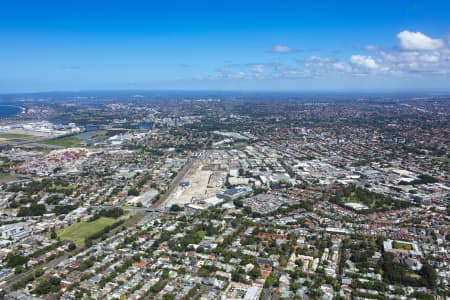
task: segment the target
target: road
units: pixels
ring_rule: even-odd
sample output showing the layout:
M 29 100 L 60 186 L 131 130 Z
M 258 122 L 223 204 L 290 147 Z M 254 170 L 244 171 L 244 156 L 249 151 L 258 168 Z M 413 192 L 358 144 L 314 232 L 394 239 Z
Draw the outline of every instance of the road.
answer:
M 136 207 L 130 208 L 124 208 L 125 210 L 136 211 L 143 211 L 147 212 L 152 211 L 160 211 L 167 199 L 170 195 L 180 183 L 189 169 L 190 169 L 195 159 L 189 158 L 187 162 L 182 169 L 172 181 L 170 185 L 168 190 L 162 195 L 158 201 L 153 204 L 150 208 L 140 208 Z M 27 278 L 31 274 L 33 273 L 36 268 L 44 268 L 51 269 L 58 265 L 59 263 L 68 258 L 70 254 L 68 252 L 62 256 L 43 264 L 30 269 L 20 274 L 15 275 L 9 279 L 4 282 L 0 287 L 7 292 L 11 292 L 11 287 L 16 283 Z M 96 206 L 96 208 L 112 208 L 117 206 Z
M 38 266 L 32 268 L 22 273 L 15 275 L 9 279 L 4 282 L 0 287 L 7 292 L 10 292 L 13 285 L 16 283 L 25 279 L 30 275 L 37 269 L 42 268 L 51 269 L 55 267 L 61 262 L 65 260 L 69 257 L 69 256 L 68 252 L 62 256 L 56 258 L 48 262 Z

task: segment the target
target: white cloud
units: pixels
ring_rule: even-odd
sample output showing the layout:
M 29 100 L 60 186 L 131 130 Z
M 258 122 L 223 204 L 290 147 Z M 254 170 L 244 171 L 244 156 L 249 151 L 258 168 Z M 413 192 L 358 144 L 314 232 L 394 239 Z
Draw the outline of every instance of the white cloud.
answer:
M 311 78 L 317 75 L 309 69 L 300 68 L 296 67 L 291 67 L 285 66 L 285 67 L 275 70 L 271 76 L 273 77 L 271 78 L 293 79 L 302 79 Z
M 440 56 L 439 54 L 424 54 L 419 57 L 419 58 L 421 61 L 429 63 L 434 63 L 439 62 Z
M 420 32 L 411 32 L 407 30 L 404 30 L 397 35 L 398 40 L 399 38 L 401 48 L 404 50 L 436 50 L 442 48 L 444 44 L 443 40 L 439 39 L 435 39 L 431 38 L 424 34 Z
M 253 80 L 288 79 L 297 79 L 326 78 L 340 78 L 346 76 L 360 77 L 365 76 L 390 76 L 408 78 L 413 78 L 433 76 L 449 78 L 450 74 L 450 48 L 445 45 L 450 45 L 450 40 L 446 43 L 438 39 L 433 39 L 421 33 L 404 31 L 398 34 L 401 43 L 401 47 L 384 48 L 368 44 L 364 50 L 371 51 L 370 55 L 350 54 L 348 59 L 344 60 L 338 57 L 329 57 L 314 55 L 304 58 L 298 58 L 295 64 L 288 62 L 284 63 L 264 62 L 241 64 L 228 64 L 225 69 L 218 70 L 217 78 Z M 283 53 L 293 51 L 289 47 L 279 45 L 274 47 L 272 51 Z
M 379 68 L 379 66 L 371 56 L 356 55 L 352 55 L 350 59 L 350 62 L 354 65 L 358 67 L 366 68 L 367 69 L 374 70 Z
M 379 49 L 380 48 L 374 45 L 367 45 L 363 48 L 365 48 L 365 50 L 370 51 L 375 51 Z
M 352 67 L 348 64 L 343 62 L 335 62 L 333 65 L 334 68 L 339 71 L 350 72 L 352 71 Z
M 246 73 L 242 71 L 241 71 L 237 73 L 236 76 L 237 79 L 242 79 L 246 77 Z
M 275 45 L 272 49 L 273 52 L 280 53 L 287 53 L 292 52 L 292 49 L 290 47 L 283 45 Z
M 252 66 L 253 73 L 254 72 L 260 74 L 264 72 L 264 65 L 262 64 L 256 64 Z
M 247 79 L 247 73 L 243 71 L 237 71 L 226 69 L 218 69 L 216 74 L 210 77 L 210 79 Z
M 450 59 L 445 58 L 450 54 L 450 49 L 445 48 L 435 51 L 425 51 L 389 52 L 380 52 L 380 58 L 384 64 L 390 67 L 391 73 L 406 75 L 433 74 L 440 75 L 450 74 Z
M 256 64 L 252 66 L 251 65 L 251 70 L 254 76 L 258 78 L 262 77 L 264 74 L 264 65 L 262 64 Z
M 305 60 L 306 65 L 310 64 L 311 65 L 322 65 L 327 64 L 336 60 L 333 59 L 328 57 L 312 56 Z

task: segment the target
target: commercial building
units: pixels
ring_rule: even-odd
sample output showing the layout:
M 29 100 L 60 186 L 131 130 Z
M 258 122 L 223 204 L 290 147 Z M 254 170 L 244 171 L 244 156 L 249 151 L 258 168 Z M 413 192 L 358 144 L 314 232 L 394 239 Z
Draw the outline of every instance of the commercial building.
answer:
M 239 187 L 233 188 L 225 191 L 221 193 L 217 194 L 218 197 L 227 200 L 236 200 L 236 199 L 250 195 L 252 192 L 252 188 L 248 186 L 241 186 Z

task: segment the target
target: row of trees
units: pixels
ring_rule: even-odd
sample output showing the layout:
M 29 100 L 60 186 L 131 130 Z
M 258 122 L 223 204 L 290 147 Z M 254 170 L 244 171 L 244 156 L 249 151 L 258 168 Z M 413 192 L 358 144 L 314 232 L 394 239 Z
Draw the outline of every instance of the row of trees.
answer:
M 107 209 L 103 209 L 95 213 L 93 217 L 91 217 L 90 222 L 94 221 L 102 217 L 112 218 L 116 219 L 124 215 L 124 211 L 123 209 L 118 207 L 113 207 L 115 208 Z
M 51 277 L 40 280 L 35 289 L 34 288 L 34 293 L 38 294 L 39 295 L 43 295 L 47 294 L 51 292 L 55 293 L 59 291 L 60 287 L 61 279 L 57 277 L 51 276 Z
M 32 195 L 41 192 L 57 192 L 70 193 L 73 191 L 73 187 L 70 186 L 69 182 L 64 180 L 60 178 L 54 179 L 45 179 L 38 181 L 33 180 L 29 183 L 25 184 L 21 184 L 21 183 L 10 185 L 7 189 L 8 192 L 18 192 L 22 191 L 26 194 Z
M 42 204 L 33 203 L 28 207 L 20 207 L 19 211 L 17 215 L 19 217 L 37 216 L 41 216 L 47 212 L 46 207 L 46 206 Z
M 107 233 L 108 233 L 113 229 L 123 224 L 125 222 L 122 220 L 106 227 L 100 231 L 86 238 L 85 238 L 84 242 L 86 247 L 91 247 L 94 240 L 105 237 Z
M 417 177 L 419 178 L 409 182 L 402 181 L 398 184 L 403 185 L 417 185 L 424 184 L 435 183 L 439 181 L 435 178 L 431 176 L 424 174 L 422 174 Z

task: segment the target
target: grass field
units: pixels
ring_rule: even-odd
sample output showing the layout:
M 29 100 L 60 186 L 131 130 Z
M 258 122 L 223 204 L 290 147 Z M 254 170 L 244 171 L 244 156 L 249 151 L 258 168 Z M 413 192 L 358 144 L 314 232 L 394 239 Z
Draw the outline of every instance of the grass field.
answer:
M 67 147 L 71 147 L 81 142 L 82 141 L 78 138 L 72 136 L 68 136 L 66 137 L 58 138 L 42 142 L 41 144 L 43 144 L 55 146 Z
M 16 144 L 22 142 L 30 142 L 35 141 L 38 137 L 30 135 L 21 134 L 1 133 L 0 134 L 0 144 Z
M 392 245 L 394 249 L 398 249 L 403 250 L 410 251 L 412 250 L 412 246 L 410 244 L 406 243 L 405 243 L 394 241 Z
M 437 161 L 445 163 L 450 164 L 450 158 L 446 157 L 438 157 L 433 159 L 436 161 Z
M 76 187 L 69 185 L 65 186 L 57 185 L 55 186 L 53 186 L 50 188 L 49 189 L 50 192 L 59 193 L 63 193 L 67 195 L 70 195 Z
M 95 137 L 101 136 L 105 136 L 108 132 L 107 130 L 98 130 L 94 131 L 92 136 Z
M 10 181 L 17 179 L 15 176 L 8 173 L 1 173 L 0 171 L 0 184 Z
M 145 212 L 140 211 L 136 211 L 133 213 L 134 212 L 129 212 L 130 216 L 124 223 L 123 225 L 126 227 L 129 227 L 134 225 L 140 221 L 146 214 Z
M 16 134 L 0 133 L 0 138 L 5 139 L 17 139 L 29 141 L 35 140 L 37 138 L 34 136 L 22 134 Z
M 100 231 L 106 227 L 113 224 L 119 220 L 115 220 L 117 219 L 109 218 L 102 217 L 92 222 L 82 222 L 74 224 L 69 227 L 58 230 L 57 233 L 61 240 L 69 240 L 74 242 L 79 247 L 84 245 L 85 238 L 90 236 Z

